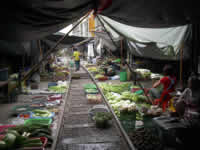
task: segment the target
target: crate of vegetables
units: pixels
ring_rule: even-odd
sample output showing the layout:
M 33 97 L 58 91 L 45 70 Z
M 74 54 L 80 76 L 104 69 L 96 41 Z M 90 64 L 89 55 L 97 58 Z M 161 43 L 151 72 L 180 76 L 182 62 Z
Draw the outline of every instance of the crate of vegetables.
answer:
M 97 104 L 102 103 L 102 98 L 100 94 L 88 94 L 86 95 L 88 102 L 88 103 L 93 104 Z
M 38 125 L 50 127 L 51 123 L 52 123 L 52 119 L 50 118 L 49 118 L 37 119 L 39 118 L 35 119 L 32 118 L 30 119 L 25 120 L 25 125 L 29 125 L 27 126 L 31 125 L 29 126 L 36 125 L 37 126 Z

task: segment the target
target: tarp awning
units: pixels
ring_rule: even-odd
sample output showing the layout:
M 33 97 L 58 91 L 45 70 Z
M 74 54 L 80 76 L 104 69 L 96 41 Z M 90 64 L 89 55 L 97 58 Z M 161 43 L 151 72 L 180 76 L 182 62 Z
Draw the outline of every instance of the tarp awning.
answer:
M 107 17 L 102 16 L 102 17 L 112 28 L 108 27 L 110 26 L 106 26 L 107 28 L 112 34 L 115 38 L 120 35 L 116 34 L 115 35 L 115 31 L 120 34 L 124 36 L 130 40 L 143 43 L 149 43 L 154 42 L 152 43 L 157 43 L 157 46 L 160 47 L 173 46 L 174 50 L 175 50 L 175 54 L 177 54 L 180 47 L 180 45 L 185 37 L 185 33 L 186 33 L 188 27 L 187 25 L 178 27 L 166 28 L 159 28 L 155 29 L 149 28 L 140 28 L 126 25 L 113 20 Z M 114 29 L 114 31 L 113 30 L 111 29 Z
M 95 8 L 95 2 L 99 2 L 101 0 L 34 0 L 17 0 L 13 1 L 5 1 L 1 6 L 0 13 L 0 17 L 5 19 L 1 19 L 0 32 L 0 40 L 27 41 L 31 40 L 40 39 L 46 36 L 56 32 L 70 24 L 74 23 L 77 20 L 82 17 L 90 10 Z M 125 24 L 140 27 L 150 28 L 169 27 L 179 26 L 187 24 L 194 22 L 199 22 L 200 15 L 199 6 L 197 2 L 186 0 L 187 1 L 177 0 L 136 0 L 113 0 L 112 5 L 102 11 L 102 15 L 106 16 Z M 97 7 L 100 5 L 96 3 Z

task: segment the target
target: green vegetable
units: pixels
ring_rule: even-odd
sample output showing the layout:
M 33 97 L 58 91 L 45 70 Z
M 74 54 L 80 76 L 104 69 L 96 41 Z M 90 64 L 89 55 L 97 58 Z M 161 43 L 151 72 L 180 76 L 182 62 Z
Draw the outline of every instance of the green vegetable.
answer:
M 112 119 L 112 114 L 108 112 L 97 112 L 94 117 L 95 122 L 97 127 L 100 128 L 104 128 L 108 127 L 109 123 L 107 122 Z
M 33 137 L 39 137 L 39 134 L 42 133 L 46 134 L 47 135 L 51 135 L 51 132 L 49 130 L 43 129 L 36 129 L 36 130 L 32 132 L 30 136 Z
M 40 147 L 44 144 L 40 141 L 40 143 L 32 143 L 24 144 L 23 147 Z
M 122 92 L 122 94 L 120 98 L 121 99 L 127 100 L 131 100 L 135 95 L 135 94 L 128 91 L 124 91 L 126 92 Z
M 6 145 L 5 141 L 1 141 L 0 139 L 0 150 L 5 150 L 6 149 Z
M 83 88 L 84 86 L 84 89 L 97 89 L 96 85 L 94 84 L 84 84 Z
M 38 129 L 44 129 L 49 131 L 50 132 L 51 132 L 50 128 L 46 125 L 38 124 L 37 125 L 35 124 L 33 125 L 19 125 L 15 127 L 12 128 L 12 130 L 16 130 L 17 131 L 21 134 L 25 133 L 23 132 L 27 132 L 31 133 Z
M 127 91 L 129 90 L 132 84 L 130 83 L 115 84 L 112 84 L 103 83 L 99 84 L 100 86 L 103 90 L 104 94 L 106 94 L 108 92 L 112 92 L 121 94 L 122 92 Z
M 104 77 L 104 75 L 98 74 L 95 76 L 95 79 L 102 78 Z
M 98 93 L 98 90 L 94 89 L 86 89 L 85 92 L 88 93 Z
M 137 102 L 138 102 L 142 103 L 147 101 L 147 100 L 146 96 L 142 95 L 138 95 L 138 97 Z
M 112 114 L 108 112 L 97 112 L 94 117 L 94 120 L 102 120 L 100 119 L 105 120 L 111 120 L 112 118 Z
M 14 145 L 16 138 L 16 136 L 15 135 L 11 133 L 7 133 L 4 138 L 3 140 L 4 140 L 8 148 L 12 148 Z
M 37 139 L 28 139 L 23 142 L 23 146 L 24 145 L 32 143 L 41 143 L 41 141 L 38 137 Z
M 7 134 L 8 133 L 9 133 L 13 134 L 17 137 L 21 136 L 20 135 L 16 130 L 8 130 Z
M 59 85 L 57 86 L 52 86 L 47 89 L 50 91 L 52 91 L 58 93 L 65 93 L 67 88 L 67 86 L 62 86 L 64 85 L 60 86 Z

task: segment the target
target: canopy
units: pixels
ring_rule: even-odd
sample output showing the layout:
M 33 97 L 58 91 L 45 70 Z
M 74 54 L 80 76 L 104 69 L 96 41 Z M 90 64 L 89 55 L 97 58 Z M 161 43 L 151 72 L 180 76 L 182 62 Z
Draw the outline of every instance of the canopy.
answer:
M 0 40 L 27 41 L 31 40 L 40 39 L 46 36 L 56 32 L 70 24 L 74 22 L 83 16 L 90 10 L 94 8 L 96 3 L 103 0 L 16 0 L 14 1 L 5 1 L 1 6 L 0 13 L 0 17 L 5 19 L 1 19 L 0 32 Z M 199 22 L 200 11 L 199 10 L 199 5 L 193 1 L 171 0 L 165 0 L 167 1 L 159 0 L 113 0 L 112 5 L 105 9 L 101 12 L 102 14 L 118 21 L 132 26 L 157 28 L 160 27 L 171 27 L 183 25 L 188 24 L 194 22 Z
M 74 22 L 86 14 L 93 6 L 93 2 L 90 0 L 34 0 L 19 0 L 15 1 L 7 1 L 10 3 L 5 3 L 0 10 L 0 18 L 4 18 L 1 23 L 0 28 L 0 40 L 27 41 L 31 40 L 40 39 L 46 36 L 56 32 L 70 24 Z
M 107 17 L 102 17 L 106 22 L 108 24 L 112 27 L 106 26 L 107 28 L 112 34 L 116 38 L 118 38 L 119 35 L 114 32 L 115 31 L 120 34 L 124 36 L 133 41 L 144 43 L 154 42 L 158 44 L 158 48 L 159 47 L 173 46 L 176 54 L 178 51 L 183 40 L 188 27 L 187 25 L 178 27 L 164 28 L 159 28 L 155 29 L 149 28 L 140 28 L 126 25 L 113 20 Z M 113 29 L 115 30 L 113 32 L 112 28 Z
M 199 22 L 200 16 L 198 1 L 182 0 L 113 0 L 112 4 L 109 8 L 104 10 L 101 14 L 110 18 L 125 24 L 130 25 L 137 27 L 152 28 L 161 28 L 180 26 L 187 24 L 198 22 Z
M 0 40 L 0 51 L 1 49 L 0 53 L 2 54 L 11 55 L 23 55 L 26 51 L 26 50 L 23 45 L 22 43 L 15 42 L 11 42 Z

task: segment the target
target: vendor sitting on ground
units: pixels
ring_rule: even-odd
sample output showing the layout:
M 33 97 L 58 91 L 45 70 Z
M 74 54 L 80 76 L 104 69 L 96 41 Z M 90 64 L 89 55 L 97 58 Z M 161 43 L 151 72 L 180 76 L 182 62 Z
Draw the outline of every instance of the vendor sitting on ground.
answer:
M 169 95 L 175 91 L 176 79 L 176 77 L 174 75 L 174 70 L 172 66 L 170 65 L 165 65 L 163 69 L 164 77 L 162 78 L 158 81 L 153 84 L 153 89 L 152 87 L 149 91 L 149 95 L 154 102 L 154 104 L 158 104 L 162 106 L 163 111 L 165 111 L 169 101 L 171 99 L 171 95 Z M 163 89 L 161 90 L 158 89 L 159 86 L 163 86 Z
M 183 116 L 183 122 L 186 124 L 184 125 L 193 126 L 199 126 L 200 128 L 200 122 L 199 124 L 200 118 L 200 84 L 200 80 L 195 75 L 191 75 L 188 80 L 188 88 L 186 88 L 178 99 L 176 103 L 176 110 L 179 115 L 179 116 Z
M 199 145 L 199 139 L 194 136 L 196 134 L 200 132 L 200 85 L 200 80 L 195 76 L 193 75 L 189 77 L 188 82 L 188 88 L 186 88 L 178 99 L 175 106 L 177 115 L 178 114 L 179 119 L 180 117 L 181 124 L 182 122 L 185 127 L 186 128 L 176 128 L 176 134 L 178 138 L 179 138 L 184 146 L 183 145 L 183 149 L 189 150 L 190 149 L 196 149 Z

